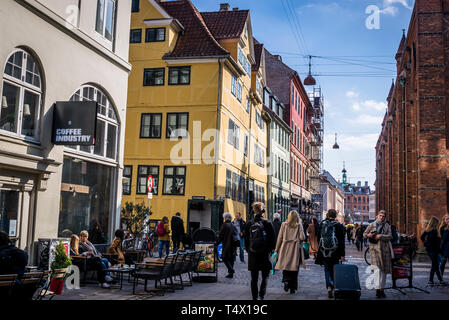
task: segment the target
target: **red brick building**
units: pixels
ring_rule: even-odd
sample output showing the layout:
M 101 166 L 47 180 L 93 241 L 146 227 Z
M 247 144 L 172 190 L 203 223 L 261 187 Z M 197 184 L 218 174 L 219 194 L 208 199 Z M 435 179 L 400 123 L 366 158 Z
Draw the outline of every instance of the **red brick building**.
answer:
M 448 180 L 449 116 L 449 33 L 449 0 L 416 0 L 408 32 L 402 39 L 396 56 L 397 64 L 397 80 L 393 83 L 388 98 L 388 109 L 382 124 L 382 130 L 376 146 L 376 192 L 377 190 L 376 211 L 383 209 L 387 211 L 387 219 L 398 228 L 400 232 L 420 235 L 432 216 L 440 218 L 448 212 L 449 186 Z

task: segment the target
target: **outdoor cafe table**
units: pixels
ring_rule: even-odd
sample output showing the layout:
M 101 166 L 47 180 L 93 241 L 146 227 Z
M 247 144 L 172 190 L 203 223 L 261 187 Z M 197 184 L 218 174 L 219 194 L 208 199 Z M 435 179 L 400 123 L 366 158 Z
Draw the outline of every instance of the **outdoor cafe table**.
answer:
M 131 272 L 135 270 L 135 267 L 112 267 L 107 269 L 108 272 L 115 273 L 118 277 L 115 278 L 118 279 L 120 287 L 120 291 L 122 289 L 123 283 L 124 274 L 128 274 L 128 281 L 130 280 Z

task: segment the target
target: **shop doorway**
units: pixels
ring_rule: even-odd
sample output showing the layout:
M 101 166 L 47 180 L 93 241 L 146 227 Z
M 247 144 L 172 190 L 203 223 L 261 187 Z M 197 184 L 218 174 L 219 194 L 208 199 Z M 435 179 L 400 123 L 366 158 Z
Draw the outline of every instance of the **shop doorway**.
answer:
M 204 227 L 210 228 L 218 233 L 223 222 L 222 216 L 224 212 L 224 201 L 197 200 L 189 200 L 188 205 L 187 228 L 187 232 L 192 235 L 197 229 Z

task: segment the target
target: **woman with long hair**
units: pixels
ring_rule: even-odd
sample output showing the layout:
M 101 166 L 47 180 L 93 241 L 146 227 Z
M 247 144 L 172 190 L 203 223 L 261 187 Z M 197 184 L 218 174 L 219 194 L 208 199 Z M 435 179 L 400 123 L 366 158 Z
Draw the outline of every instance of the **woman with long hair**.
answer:
M 319 224 L 316 218 L 313 218 L 311 223 L 307 229 L 307 233 L 309 234 L 309 246 L 310 244 L 309 253 L 315 255 L 316 255 L 319 249 L 318 239 L 320 235 Z
M 447 215 L 444 215 L 439 226 L 438 231 L 438 235 L 441 240 L 441 255 L 440 268 L 441 276 L 443 276 L 445 268 L 446 263 L 449 257 L 449 214 L 445 214 Z
M 434 215 L 429 222 L 425 230 L 421 236 L 421 240 L 423 241 L 424 245 L 432 263 L 428 285 L 433 287 L 434 283 L 434 276 L 436 272 L 440 285 L 445 285 L 440 270 L 439 260 L 439 256 L 441 249 L 441 240 L 438 236 L 438 228 L 439 220 Z
M 291 294 L 294 294 L 298 287 L 298 273 L 300 264 L 305 268 L 303 248 L 301 243 L 305 238 L 302 221 L 299 216 L 298 212 L 294 211 L 290 211 L 286 222 L 282 223 L 277 241 L 275 250 L 278 255 L 277 263 L 275 269 L 283 271 L 283 277 L 284 289 L 287 293 L 289 289 Z
M 72 234 L 70 238 L 70 254 L 76 256 L 80 255 L 79 254 L 79 238 L 76 234 Z

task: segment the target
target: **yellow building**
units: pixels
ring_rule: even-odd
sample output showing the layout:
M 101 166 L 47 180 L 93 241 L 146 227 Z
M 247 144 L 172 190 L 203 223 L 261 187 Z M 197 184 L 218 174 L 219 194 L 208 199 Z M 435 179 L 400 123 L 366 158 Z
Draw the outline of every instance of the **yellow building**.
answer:
M 152 219 L 160 219 L 164 216 L 170 217 L 179 212 L 191 231 L 199 227 L 210 227 L 217 230 L 222 221 L 222 213 L 226 211 L 233 214 L 240 212 L 246 219 L 251 202 L 266 200 L 267 168 L 266 158 L 267 132 L 266 119 L 262 111 L 262 101 L 264 82 L 264 69 L 259 56 L 256 60 L 253 41 L 250 14 L 248 10 L 230 10 L 229 5 L 222 5 L 220 11 L 200 13 L 189 0 L 170 2 L 150 1 L 133 1 L 130 42 L 130 60 L 132 71 L 129 80 L 125 144 L 124 193 L 123 202 L 147 203 L 146 180 L 151 174 L 155 182 L 151 201 Z

